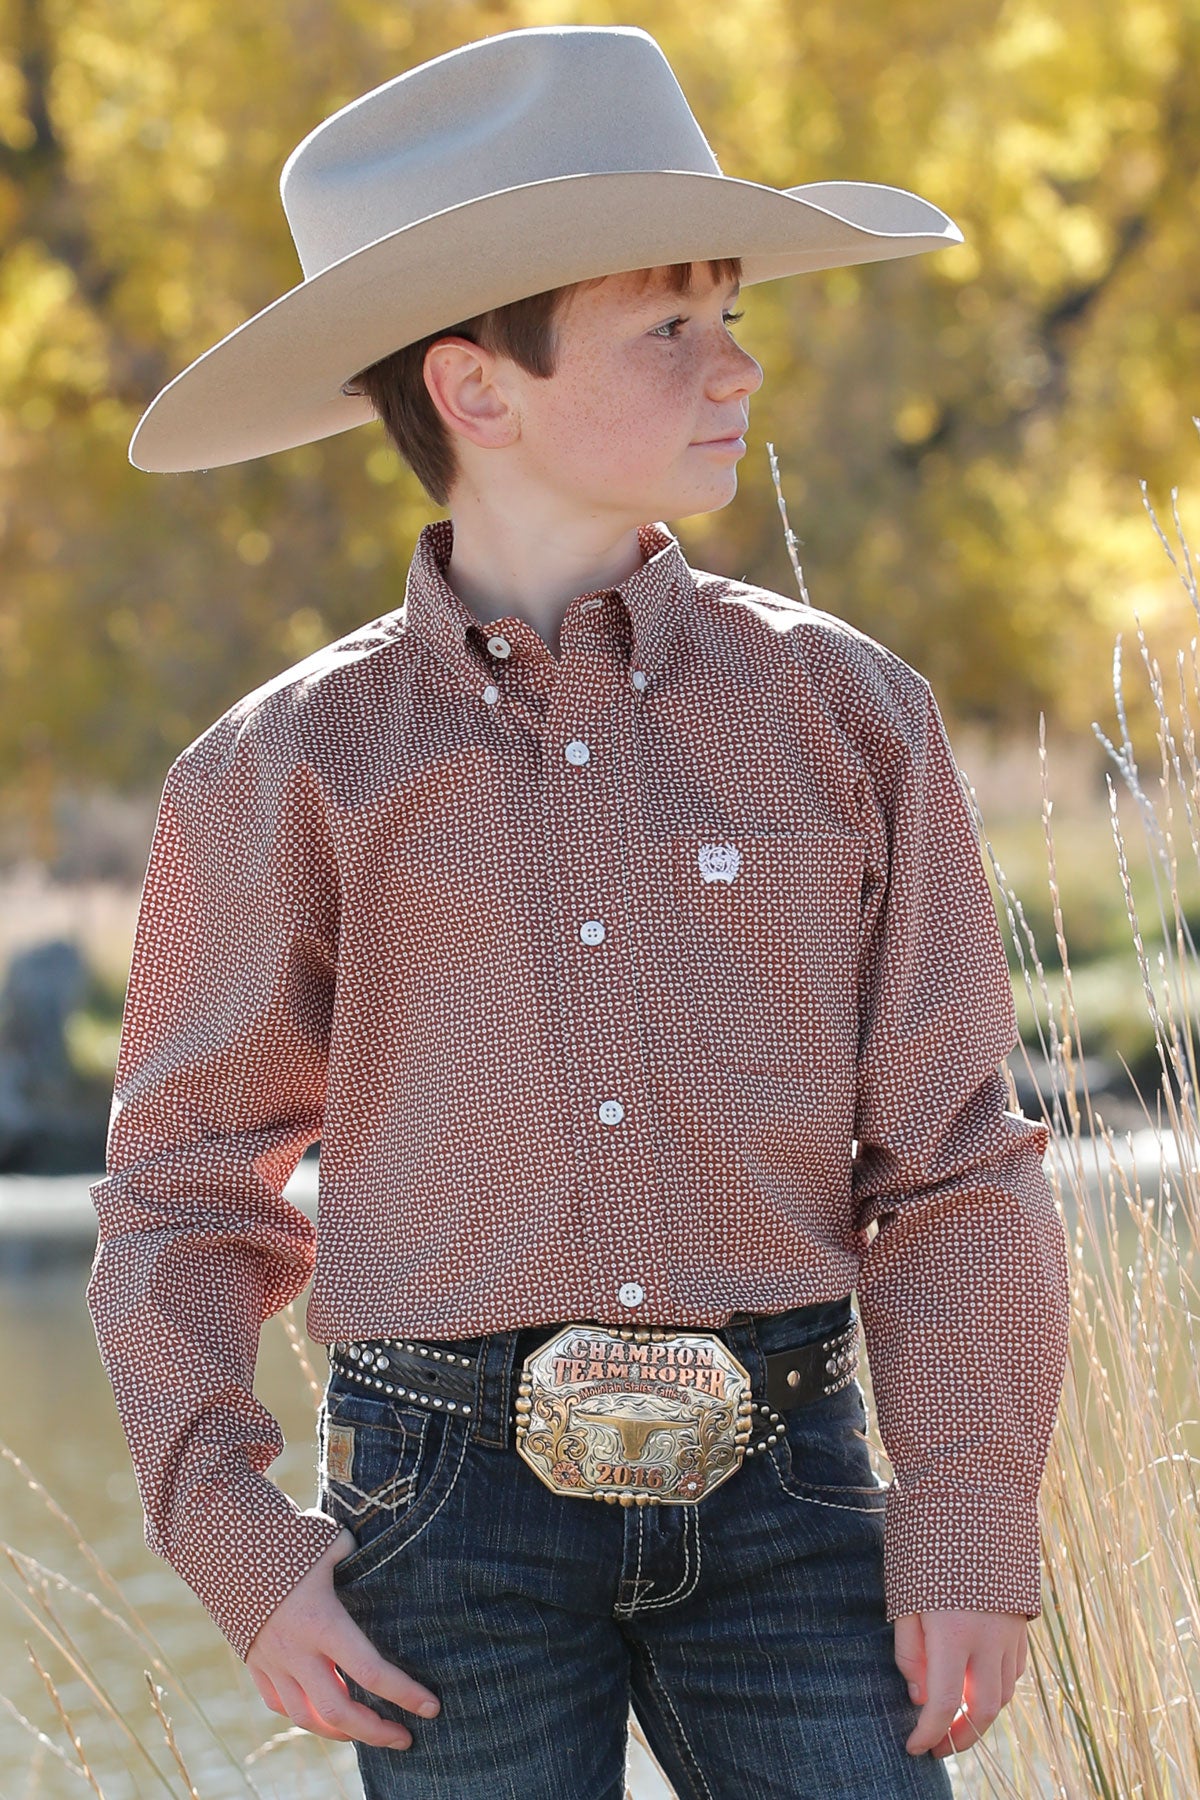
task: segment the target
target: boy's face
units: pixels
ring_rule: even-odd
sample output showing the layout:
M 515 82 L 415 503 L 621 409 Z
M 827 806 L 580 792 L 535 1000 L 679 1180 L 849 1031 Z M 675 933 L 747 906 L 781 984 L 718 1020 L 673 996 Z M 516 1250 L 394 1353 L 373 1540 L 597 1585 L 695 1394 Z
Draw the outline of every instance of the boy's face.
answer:
M 522 484 L 535 483 L 555 509 L 623 529 L 657 519 L 683 517 L 724 507 L 734 497 L 751 395 L 762 383 L 762 368 L 735 340 L 727 324 L 738 294 L 737 281 L 714 282 L 706 262 L 693 266 L 694 292 L 680 295 L 669 287 L 664 270 L 613 275 L 569 294 L 557 318 L 557 368 L 550 378 L 537 378 L 504 359 L 498 379 L 520 416 L 520 432 L 514 445 Z

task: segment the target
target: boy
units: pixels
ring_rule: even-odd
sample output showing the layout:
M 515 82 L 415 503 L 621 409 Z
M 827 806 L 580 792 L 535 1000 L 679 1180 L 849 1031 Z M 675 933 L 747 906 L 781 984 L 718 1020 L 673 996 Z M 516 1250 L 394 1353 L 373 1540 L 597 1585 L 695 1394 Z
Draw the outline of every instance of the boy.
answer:
M 137 428 L 130 459 L 158 471 L 226 464 L 379 418 L 449 518 L 420 533 L 403 604 L 241 699 L 171 765 L 159 811 L 131 966 L 89 1303 L 139 1475 L 149 1541 L 199 1592 L 272 1710 L 321 1735 L 353 1740 L 368 1796 L 620 1800 L 629 1701 L 680 1797 L 947 1795 L 944 1756 L 975 1742 L 1010 1698 L 1040 1604 L 1037 1496 L 1066 1360 L 1066 1243 L 1041 1167 L 1047 1131 L 1006 1110 L 1002 1062 L 1017 1040 L 1008 974 L 971 819 L 929 684 L 874 639 L 813 607 L 693 569 L 661 523 L 728 505 L 760 368 L 731 332 L 738 284 L 962 241 L 946 215 L 906 191 L 838 181 L 783 193 L 722 176 L 656 43 L 635 29 L 511 31 L 426 63 L 333 114 L 291 154 L 281 190 L 307 279 L 164 388 Z M 252 1391 L 259 1327 L 313 1275 L 307 1325 L 332 1360 L 321 1418 L 319 1507 L 301 1513 L 264 1475 L 283 1440 Z M 893 1486 L 878 1483 L 866 1449 L 851 1289 L 856 1287 Z M 305 1147 L 321 1138 L 318 1231 L 281 1194 Z

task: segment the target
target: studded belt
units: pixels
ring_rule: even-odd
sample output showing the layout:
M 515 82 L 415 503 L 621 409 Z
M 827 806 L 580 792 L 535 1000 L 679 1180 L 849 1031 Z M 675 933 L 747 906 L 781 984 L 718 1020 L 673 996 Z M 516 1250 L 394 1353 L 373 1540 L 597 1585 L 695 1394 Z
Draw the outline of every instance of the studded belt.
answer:
M 540 1480 L 555 1493 L 625 1504 L 695 1503 L 785 1431 L 779 1413 L 838 1391 L 854 1379 L 858 1358 L 858 1316 L 852 1313 L 846 1326 L 826 1339 L 765 1357 L 765 1400 L 754 1399 L 750 1374 L 722 1340 L 711 1332 L 576 1324 L 564 1325 L 525 1358 L 514 1410 L 515 1448 Z M 331 1344 L 330 1366 L 365 1389 L 462 1417 L 471 1417 L 477 1399 L 478 1359 L 417 1341 L 380 1339 Z

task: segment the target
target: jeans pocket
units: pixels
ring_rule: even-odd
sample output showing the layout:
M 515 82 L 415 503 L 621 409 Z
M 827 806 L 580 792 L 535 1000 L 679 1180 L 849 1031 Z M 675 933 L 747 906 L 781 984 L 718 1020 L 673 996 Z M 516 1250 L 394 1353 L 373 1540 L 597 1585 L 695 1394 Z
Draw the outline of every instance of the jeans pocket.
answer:
M 321 1508 L 351 1530 L 361 1545 L 412 1503 L 424 1458 L 430 1418 L 423 1409 L 400 1409 L 388 1400 L 356 1392 L 346 1393 L 331 1384 L 321 1409 L 318 1430 L 319 1458 L 319 1501 Z
M 773 1440 L 772 1452 L 782 1488 L 792 1497 L 816 1504 L 834 1505 L 859 1511 L 883 1513 L 888 1489 L 875 1474 L 870 1461 L 865 1396 L 861 1384 L 855 1379 L 832 1394 L 781 1413 L 786 1432 Z
M 373 1568 L 419 1535 L 451 1492 L 463 1462 L 468 1440 L 468 1422 L 387 1396 L 343 1389 L 333 1377 L 322 1405 L 318 1438 L 320 1452 L 319 1507 L 354 1534 L 357 1547 L 333 1566 L 334 1587 L 342 1586 Z

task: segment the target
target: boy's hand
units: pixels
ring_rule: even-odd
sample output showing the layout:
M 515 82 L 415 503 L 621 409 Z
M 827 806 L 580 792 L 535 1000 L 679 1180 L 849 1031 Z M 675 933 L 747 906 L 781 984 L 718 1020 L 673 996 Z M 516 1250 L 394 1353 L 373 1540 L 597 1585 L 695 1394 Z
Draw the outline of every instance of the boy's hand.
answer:
M 357 1547 L 353 1534 L 344 1528 L 316 1564 L 285 1597 L 255 1634 L 245 1660 L 266 1706 L 306 1730 L 328 1738 L 391 1747 L 408 1747 L 412 1733 L 352 1699 L 336 1664 L 367 1690 L 414 1713 L 431 1701 L 435 1712 L 441 1707 L 437 1697 L 377 1652 L 336 1596 L 332 1581 L 332 1568 Z
M 1026 1664 L 1028 1618 L 1014 1613 L 946 1609 L 898 1616 L 894 1622 L 896 1662 L 909 1684 L 910 1695 L 923 1709 L 905 1747 L 914 1756 L 931 1750 L 937 1759 L 963 1750 L 977 1742 L 1010 1698 Z M 954 1717 L 964 1705 L 962 1717 Z

